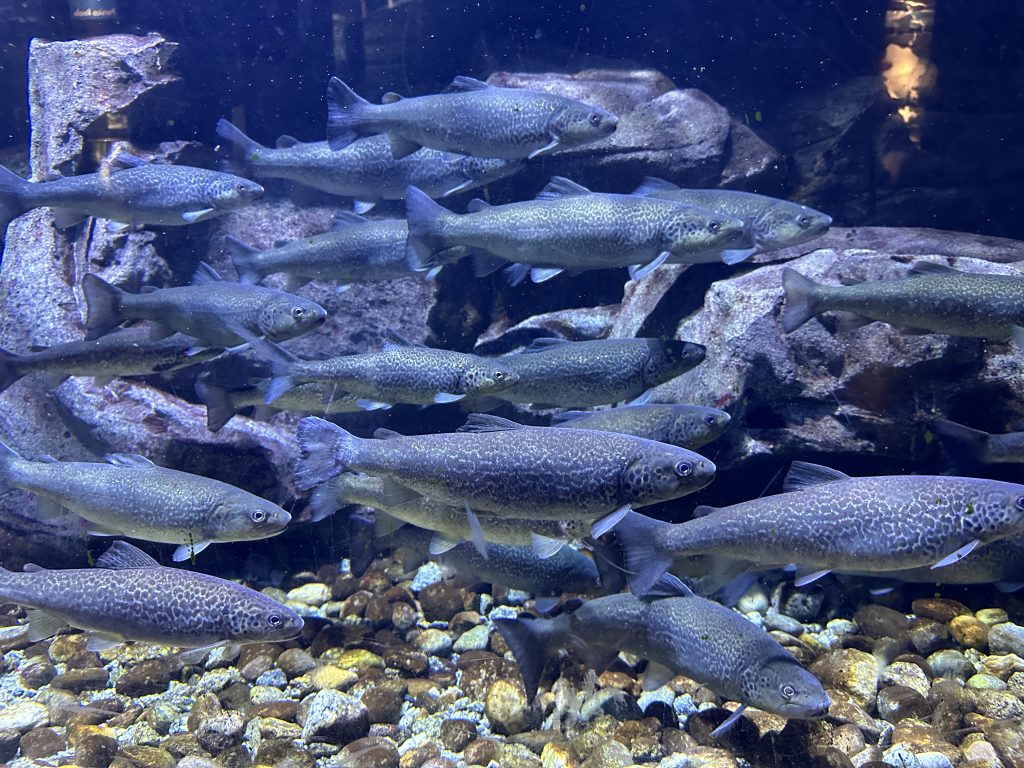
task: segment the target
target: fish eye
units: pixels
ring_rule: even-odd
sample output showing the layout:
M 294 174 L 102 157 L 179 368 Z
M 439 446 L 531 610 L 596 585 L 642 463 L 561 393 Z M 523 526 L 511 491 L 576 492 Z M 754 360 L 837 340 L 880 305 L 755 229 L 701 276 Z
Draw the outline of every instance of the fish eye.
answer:
M 801 216 L 797 218 L 797 223 L 800 228 L 805 229 L 809 227 L 811 223 L 811 218 L 805 215 L 801 215 Z
M 250 514 L 250 518 L 254 523 L 259 524 L 265 522 L 267 518 L 267 514 L 262 510 L 253 510 Z
M 503 381 L 506 377 L 506 373 L 502 371 L 498 371 L 494 373 L 494 379 L 498 381 Z
M 787 699 L 793 698 L 797 694 L 795 689 L 792 685 L 786 684 L 781 687 L 780 692 L 783 697 Z
M 715 416 L 711 415 L 707 415 L 704 419 L 705 424 L 709 426 L 713 426 L 716 421 Z
M 283 621 L 282 617 L 277 614 L 270 614 L 267 618 L 267 623 L 272 627 L 278 627 L 282 625 Z
M 680 461 L 675 466 L 675 473 L 681 477 L 686 477 L 692 474 L 693 468 L 692 463 L 685 461 Z
M 1021 496 L 1016 499 L 1016 507 L 1019 509 L 1024 510 L 1024 496 Z
M 721 223 L 717 221 L 711 221 L 708 225 L 708 229 L 713 233 L 718 233 L 721 228 Z
M 296 306 L 292 308 L 291 313 L 296 318 L 303 316 L 304 311 L 302 307 Z
M 246 191 L 247 187 L 245 184 L 240 183 L 236 185 L 236 190 L 241 193 Z
M 590 113 L 589 118 L 588 118 L 591 125 L 596 127 L 600 125 L 602 121 L 600 115 L 596 113 Z

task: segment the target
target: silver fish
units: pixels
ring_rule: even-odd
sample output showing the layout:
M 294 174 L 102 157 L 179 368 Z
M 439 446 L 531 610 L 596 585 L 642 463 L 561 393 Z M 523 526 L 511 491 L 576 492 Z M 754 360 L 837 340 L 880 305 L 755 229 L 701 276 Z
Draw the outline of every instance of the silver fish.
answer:
M 121 641 L 140 641 L 185 648 L 202 648 L 228 641 L 236 644 L 285 641 L 300 635 L 304 620 L 285 605 L 247 587 L 201 573 L 163 567 L 144 552 L 125 542 L 117 541 L 97 561 L 97 569 L 47 570 L 33 565 L 20 574 L 0 568 L 0 599 L 27 607 L 29 616 L 29 639 L 34 641 L 50 637 L 65 625 L 89 631 L 94 636 L 87 647 L 95 651 Z
M 257 419 L 265 411 L 290 411 L 320 415 L 362 411 L 361 407 L 357 404 L 358 396 L 335 392 L 333 385 L 316 383 L 301 384 L 289 390 L 268 405 L 265 401 L 270 379 L 257 380 L 249 386 L 238 389 L 231 389 L 219 386 L 201 378 L 195 384 L 197 396 L 206 406 L 208 431 L 216 432 L 241 411 L 251 407 L 255 407 Z
M 125 169 L 112 172 L 94 173 L 35 183 L 27 181 L 0 166 L 0 208 L 18 215 L 33 208 L 52 207 L 56 225 L 62 228 L 71 226 L 90 216 L 105 218 L 131 226 L 181 226 L 203 221 L 251 204 L 262 196 L 263 188 L 255 182 L 230 174 L 200 168 L 150 163 L 122 152 L 116 159 Z
M 144 540 L 178 545 L 174 555 L 175 561 L 187 560 L 213 543 L 262 539 L 281 533 L 290 521 L 290 515 L 277 505 L 229 484 L 201 476 L 161 467 L 138 455 L 113 454 L 106 457 L 108 463 L 57 461 L 49 457 L 34 461 L 24 459 L 0 442 L 0 487 L 21 489 L 39 496 L 39 512 L 45 516 L 57 515 L 62 507 L 89 521 L 90 533 L 101 536 L 124 535 Z
M 1024 432 L 1011 432 L 1003 434 L 992 434 L 979 430 L 973 429 L 946 419 L 938 419 L 934 421 L 935 430 L 943 445 L 954 461 L 960 466 L 971 467 L 983 464 L 1008 463 L 1024 463 Z
M 788 201 L 748 192 L 723 189 L 685 189 L 661 179 L 648 177 L 632 194 L 669 200 L 710 210 L 743 220 L 745 224 L 744 234 L 729 245 L 726 251 L 707 251 L 705 259 L 689 258 L 684 263 L 693 263 L 698 260 L 735 262 L 759 253 L 808 242 L 826 233 L 833 222 L 830 216 L 811 208 Z M 672 256 L 670 262 L 677 261 Z
M 210 360 L 224 351 L 216 348 L 197 349 L 194 339 L 178 334 L 156 341 L 152 340 L 149 330 L 132 328 L 115 332 L 93 340 L 77 340 L 46 347 L 34 347 L 30 353 L 16 354 L 0 349 L 0 393 L 23 376 L 35 373 L 43 374 L 48 387 L 55 387 L 71 376 L 92 376 L 100 386 L 122 376 L 142 376 L 173 371 Z
M 406 193 L 406 212 L 409 225 L 409 264 L 419 272 L 434 268 L 452 247 L 462 246 L 473 251 L 475 273 L 481 277 L 505 265 L 510 284 L 516 285 L 528 276 L 535 283 L 544 282 L 567 270 L 575 272 L 598 269 L 628 267 L 631 279 L 640 280 L 674 255 L 684 259 L 686 255 L 728 245 L 743 233 L 744 223 L 739 219 L 669 201 L 631 195 L 595 193 L 567 179 L 555 176 L 535 200 L 492 206 L 479 199 L 470 202 L 468 214 L 459 215 L 447 210 L 413 187 Z
M 968 556 L 977 547 L 1024 531 L 1024 485 L 982 479 L 942 476 L 882 476 L 853 478 L 831 468 L 795 461 L 785 482 L 786 493 L 756 499 L 719 509 L 698 508 L 694 520 L 673 525 L 634 514 L 626 516 L 615 529 L 632 576 L 630 586 L 635 594 L 642 594 L 670 567 L 674 558 L 704 554 L 754 563 L 758 567 L 797 566 L 797 586 L 805 585 L 833 570 L 881 573 L 922 566 L 943 567 Z
M 331 78 L 328 88 L 327 140 L 333 150 L 343 149 L 360 136 L 388 133 L 393 157 L 402 158 L 424 147 L 465 155 L 515 160 L 540 156 L 559 149 L 583 145 L 611 135 L 617 125 L 617 117 L 604 109 L 554 94 L 514 88 L 495 87 L 471 77 L 455 77 L 443 94 L 406 98 L 387 93 L 382 105 L 374 105 L 359 97 L 339 78 Z
M 298 383 L 317 382 L 336 386 L 339 392 L 358 395 L 357 404 L 368 410 L 385 409 L 396 403 L 428 405 L 455 402 L 469 395 L 486 395 L 508 388 L 518 381 L 518 374 L 509 366 L 499 361 L 464 353 L 432 348 L 410 342 L 391 329 L 387 329 L 381 352 L 348 355 L 320 360 L 300 360 L 268 343 L 253 343 L 253 349 L 271 362 L 274 377 L 267 392 L 266 402 L 271 403 Z
M 355 198 L 354 208 L 357 213 L 365 213 L 381 200 L 402 200 L 407 186 L 415 186 L 435 198 L 444 197 L 473 189 L 512 175 L 522 167 L 521 162 L 488 157 L 450 156 L 438 150 L 424 148 L 397 160 L 392 154 L 390 142 L 385 134 L 356 140 L 339 151 L 332 150 L 326 141 L 305 143 L 288 136 L 279 137 L 276 148 L 261 146 L 225 119 L 217 123 L 217 136 L 241 150 L 240 168 L 244 173 L 260 178 L 283 178 L 333 194 Z
M 551 619 L 495 619 L 494 624 L 514 654 L 530 700 L 535 696 L 544 667 L 561 647 L 580 651 L 587 665 L 602 670 L 624 650 L 649 661 L 648 674 L 667 677 L 683 675 L 705 685 L 724 698 L 741 703 L 741 707 L 715 730 L 717 736 L 730 727 L 748 705 L 792 719 L 810 719 L 824 716 L 832 702 L 819 681 L 765 631 L 728 608 L 694 595 L 675 579 L 676 590 L 685 594 L 644 601 L 626 593 L 586 600 L 579 608 Z
M 576 429 L 587 429 L 625 433 L 694 450 L 714 440 L 722 434 L 730 423 L 730 416 L 725 412 L 715 408 L 678 404 L 652 404 L 644 402 L 633 402 L 624 406 L 592 412 L 582 411 L 566 411 L 553 416 L 554 426 L 564 426 Z
M 314 329 L 326 320 L 326 312 L 320 305 L 298 296 L 267 288 L 223 281 L 209 265 L 201 262 L 190 286 L 145 290 L 140 294 L 131 294 L 111 285 L 92 273 L 85 274 L 82 286 L 88 309 L 86 322 L 88 339 L 94 339 L 130 320 L 143 319 L 152 321 L 151 338 L 160 339 L 178 331 L 203 343 L 221 347 L 232 347 L 259 337 L 280 341 L 297 337 Z
M 1024 588 L 1024 534 L 1019 534 L 981 546 L 969 557 L 945 567 L 938 569 L 923 567 L 887 572 L 881 576 L 887 581 L 951 585 L 981 585 L 994 584 L 999 591 L 1012 592 Z M 859 573 L 863 576 L 880 576 L 874 573 Z
M 385 506 L 395 506 L 422 495 L 454 506 L 468 506 L 476 512 L 553 520 L 596 520 L 604 533 L 629 509 L 675 498 L 694 492 L 714 480 L 715 464 L 688 450 L 618 433 L 525 426 L 493 416 L 473 414 L 459 433 L 402 436 L 385 431 L 383 439 L 363 440 L 322 419 L 306 418 L 299 423 L 298 440 L 304 454 L 295 467 L 299 487 L 309 488 L 350 470 L 381 476 L 385 481 Z

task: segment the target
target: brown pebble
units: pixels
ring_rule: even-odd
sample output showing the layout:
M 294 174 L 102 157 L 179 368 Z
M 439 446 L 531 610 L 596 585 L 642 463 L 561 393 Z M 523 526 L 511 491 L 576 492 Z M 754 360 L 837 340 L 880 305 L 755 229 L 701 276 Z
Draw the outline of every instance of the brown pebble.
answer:
M 21 737 L 19 744 L 22 756 L 29 758 L 44 758 L 67 749 L 67 740 L 53 728 L 47 727 L 39 727 L 28 732 Z
M 834 728 L 833 733 L 832 744 L 847 755 L 851 756 L 860 752 L 865 746 L 865 740 L 864 735 L 858 727 L 851 723 L 846 723 Z
M 450 621 L 454 615 L 463 610 L 463 596 L 458 588 L 443 582 L 438 582 L 429 585 L 419 592 L 418 596 L 421 609 L 427 621 Z
M 887 637 L 896 637 L 908 631 L 910 627 L 910 619 L 902 613 L 887 607 L 875 604 L 869 604 L 858 609 L 853 616 L 854 621 L 862 632 L 874 638 Z
M 402 755 L 399 762 L 400 768 L 420 768 L 425 762 L 440 755 L 440 748 L 435 744 L 431 742 L 427 742 L 413 749 L 409 750 Z
M 950 620 L 950 629 L 954 640 L 962 646 L 980 650 L 985 648 L 988 644 L 989 627 L 975 617 L 968 615 L 959 615 Z
M 121 747 L 119 755 L 125 758 L 138 768 L 173 768 L 178 761 L 167 750 L 156 747 L 141 745 L 136 746 L 126 745 Z
M 181 672 L 183 666 L 180 658 L 175 656 L 163 658 L 145 660 L 127 669 L 118 680 L 115 686 L 117 693 L 131 697 L 137 697 L 159 693 L 166 690 L 174 676 Z
M 474 765 L 487 765 L 492 761 L 497 761 L 500 751 L 500 745 L 494 739 L 480 738 L 474 740 L 463 749 L 463 756 L 467 764 Z
M 454 752 L 462 752 L 477 735 L 476 725 L 471 721 L 460 718 L 451 718 L 443 720 L 440 727 L 441 740 L 447 750 Z
M 53 638 L 48 650 L 48 654 L 51 660 L 55 662 L 66 662 L 76 655 L 85 650 L 85 648 L 88 638 L 84 633 L 78 632 L 70 634 L 60 634 Z
M 926 718 L 931 714 L 932 708 L 922 694 L 911 688 L 901 685 L 891 685 L 879 691 L 877 699 L 877 708 L 880 716 L 889 722 L 895 724 L 908 717 L 922 719 Z
M 53 664 L 44 659 L 37 659 L 35 663 L 32 663 L 21 671 L 19 676 L 22 684 L 25 688 L 35 690 L 51 682 L 57 674 L 56 669 Z
M 246 711 L 246 719 L 249 720 L 259 717 L 272 718 L 294 723 L 298 722 L 298 702 L 291 700 L 277 700 L 250 705 Z
M 282 670 L 289 679 L 299 676 L 313 669 L 316 665 L 316 660 L 305 650 L 298 648 L 292 648 L 284 651 L 276 658 L 275 663 L 278 668 Z
M 375 685 L 364 693 L 361 700 L 367 709 L 371 723 L 397 723 L 400 716 L 405 694 L 408 689 L 407 683 L 400 679 L 385 681 Z
M 79 741 L 74 750 L 74 761 L 83 768 L 108 768 L 118 750 L 118 744 L 116 738 L 104 734 L 94 733 L 86 736 Z
M 933 598 L 923 598 L 913 601 L 911 607 L 912 613 L 922 617 L 929 618 L 942 623 L 948 624 L 956 615 L 972 615 L 971 610 L 965 605 L 957 601 L 949 599 L 932 597 Z
M 73 669 L 58 675 L 50 682 L 51 687 L 60 688 L 78 693 L 88 690 L 99 690 L 105 688 L 109 681 L 109 672 L 101 667 L 93 667 L 89 668 Z
M 257 766 L 271 766 L 283 768 L 314 768 L 317 760 L 306 750 L 297 748 L 290 740 L 263 739 L 253 760 L 253 764 Z
M 237 667 L 241 669 L 257 658 L 262 657 L 269 657 L 273 663 L 282 653 L 282 649 L 280 645 L 276 643 L 249 643 L 241 646 L 237 662 Z
M 334 580 L 331 591 L 331 601 L 343 601 L 359 590 L 359 580 L 355 577 L 351 575 L 341 575 Z
M 76 654 L 65 662 L 65 668 L 68 670 L 77 669 L 98 668 L 104 665 L 97 652 L 84 650 Z
M 449 630 L 456 635 L 460 634 L 480 624 L 482 619 L 479 613 L 475 611 L 460 611 L 453 616 L 449 622 Z
M 497 679 L 518 678 L 518 671 L 512 662 L 487 651 L 471 651 L 461 655 L 458 666 L 462 669 L 461 686 L 466 695 L 477 700 L 484 698 Z
M 366 736 L 346 744 L 335 759 L 336 763 L 351 768 L 399 768 L 399 755 L 395 744 L 386 738 L 371 736 Z

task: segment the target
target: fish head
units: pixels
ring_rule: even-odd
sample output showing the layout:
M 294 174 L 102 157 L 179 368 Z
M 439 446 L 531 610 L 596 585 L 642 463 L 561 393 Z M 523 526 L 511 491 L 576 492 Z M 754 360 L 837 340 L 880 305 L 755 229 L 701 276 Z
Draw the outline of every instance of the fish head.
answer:
M 524 165 L 523 160 L 508 160 L 496 158 L 465 156 L 459 160 L 461 171 L 466 178 L 471 179 L 481 185 L 487 184 L 512 175 L 518 172 Z
M 485 358 L 476 358 L 470 360 L 461 373 L 460 385 L 463 393 L 469 395 L 483 395 L 502 391 L 508 389 L 516 384 L 520 378 L 518 372 L 506 363 Z
M 652 441 L 643 440 L 639 442 L 632 458 L 625 470 L 620 481 L 626 496 L 635 507 L 672 499 L 698 491 L 712 482 L 716 472 L 716 465 L 708 459 L 692 451 Z
M 317 303 L 294 295 L 281 293 L 263 305 L 259 317 L 260 333 L 273 341 L 281 341 L 297 337 L 323 324 L 327 316 L 326 310 Z
M 731 421 L 729 414 L 716 408 L 693 406 L 677 408 L 671 419 L 668 431 L 668 442 L 676 445 L 693 442 L 705 443 L 715 439 L 723 433 Z
M 208 534 L 213 541 L 238 541 L 268 538 L 282 532 L 291 521 L 291 515 L 279 506 L 267 500 L 245 493 L 238 493 L 223 498 L 209 517 L 207 522 Z
M 549 128 L 553 136 L 564 146 L 577 146 L 601 139 L 613 133 L 617 126 L 618 119 L 616 115 L 599 107 L 578 102 L 572 102 L 554 116 Z
M 711 210 L 679 204 L 674 206 L 675 210 L 665 220 L 661 233 L 661 248 L 675 255 L 681 256 L 691 253 L 722 248 L 740 239 L 746 231 L 746 224 L 742 219 L 725 215 Z
M 211 207 L 220 210 L 236 209 L 250 205 L 260 199 L 264 193 L 264 188 L 259 184 L 251 180 L 225 173 L 217 175 L 209 184 L 206 195 L 207 201 Z
M 743 673 L 744 702 L 766 711 L 793 719 L 813 719 L 825 716 L 831 704 L 831 699 L 818 679 L 793 658 L 776 657 L 750 667 Z
M 963 519 L 965 527 L 982 542 L 987 543 L 1024 532 L 1024 485 L 1013 483 L 979 478 L 967 481 L 971 488 L 963 502 Z
M 823 235 L 831 227 L 832 219 L 828 215 L 808 207 L 787 201 L 780 200 L 766 209 L 751 225 L 751 233 L 754 244 L 761 250 L 768 250 L 800 244 Z
M 644 368 L 644 382 L 649 386 L 655 386 L 696 367 L 705 359 L 706 349 L 703 345 L 691 342 L 678 340 L 668 340 L 664 341 L 652 339 L 649 345 L 649 353 Z
M 285 641 L 296 637 L 301 633 L 304 622 L 298 614 L 283 604 L 260 593 L 253 593 L 249 594 L 234 605 L 229 614 L 230 640 L 242 643 Z

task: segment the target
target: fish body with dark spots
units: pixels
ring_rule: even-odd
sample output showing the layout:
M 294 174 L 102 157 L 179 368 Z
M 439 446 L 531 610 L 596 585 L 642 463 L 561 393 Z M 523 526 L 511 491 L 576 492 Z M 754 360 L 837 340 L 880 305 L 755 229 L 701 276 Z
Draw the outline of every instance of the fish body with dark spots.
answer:
M 493 86 L 468 77 L 457 77 L 442 94 L 405 98 L 389 93 L 381 105 L 371 104 L 358 96 L 341 80 L 332 77 L 328 87 L 328 111 L 327 138 L 332 149 L 342 150 L 361 136 L 387 133 L 394 158 L 407 157 L 422 147 L 464 155 L 512 160 L 536 157 L 560 149 L 583 145 L 610 135 L 618 125 L 616 116 L 601 108 L 551 93 Z
M 85 519 L 91 532 L 102 536 L 121 535 L 151 541 L 179 545 L 174 558 L 180 561 L 200 552 L 211 543 L 263 539 L 280 533 L 290 521 L 290 515 L 277 505 L 236 487 L 210 478 L 157 466 L 143 457 L 132 455 L 110 455 L 107 462 L 64 462 L 52 460 L 32 461 L 22 458 L 0 442 L 0 484 L 34 493 L 41 501 L 38 509 L 54 513 L 67 509 Z
M 935 569 L 927 566 L 889 572 L 881 575 L 885 580 L 901 582 L 952 585 L 985 585 L 994 584 L 1003 591 L 1014 591 L 1024 586 L 1024 534 L 1017 534 L 979 547 L 968 557 L 944 567 Z M 857 574 L 864 576 L 879 576 L 879 574 L 866 572 Z
M 556 425 L 569 428 L 619 432 L 695 450 L 719 437 L 729 425 L 730 417 L 726 412 L 713 408 L 680 404 L 662 404 L 640 403 L 591 412 L 577 411 L 555 414 Z
M 280 137 L 277 147 L 266 147 L 255 142 L 224 119 L 217 126 L 218 137 L 239 149 L 238 166 L 246 173 L 260 179 L 275 178 L 287 179 L 332 194 L 355 198 L 361 212 L 382 200 L 401 200 L 408 186 L 415 186 L 435 198 L 470 190 L 512 175 L 521 168 L 521 162 L 487 157 L 450 156 L 443 152 L 425 147 L 405 157 L 395 159 L 387 135 L 377 135 L 359 139 L 340 150 L 332 150 L 327 142 L 300 142 L 290 137 Z
M 760 567 L 798 566 L 797 585 L 809 582 L 831 570 L 880 573 L 924 566 L 942 567 L 970 555 L 974 547 L 1024 532 L 1024 485 L 981 479 L 946 476 L 883 476 L 851 478 L 835 470 L 795 461 L 786 482 L 787 492 L 716 509 L 698 508 L 695 519 L 675 525 L 629 514 L 615 527 L 629 568 L 635 575 L 630 582 L 634 593 L 644 593 L 678 556 L 707 555 L 750 562 Z
M 632 338 L 570 342 L 558 339 L 539 339 L 534 341 L 526 352 L 507 355 L 500 358 L 519 373 L 517 385 L 495 395 L 499 400 L 553 407 L 587 407 L 633 400 L 651 388 L 693 369 L 704 360 L 706 348 L 692 342 L 646 338 Z
M 284 393 L 269 404 L 265 402 L 271 379 L 261 379 L 248 386 L 236 389 L 219 386 L 201 378 L 196 383 L 196 393 L 207 408 L 207 427 L 212 432 L 217 432 L 238 413 L 248 408 L 255 408 L 258 414 L 266 409 L 273 411 L 291 411 L 309 415 L 321 415 L 358 412 L 363 410 L 357 402 L 358 396 L 345 393 L 337 393 L 336 388 L 328 384 L 312 383 L 300 384 Z
M 903 327 L 912 332 L 935 333 L 1000 340 L 1014 339 L 1017 344 L 1024 339 L 1024 276 L 965 272 L 932 262 L 917 262 L 905 278 L 871 281 L 839 286 L 820 284 L 789 268 L 783 270 L 783 282 L 786 298 L 781 317 L 783 331 L 792 332 L 816 315 L 829 311 L 843 311 Z
M 40 569 L 19 573 L 0 569 L 0 599 L 31 608 L 29 637 L 34 640 L 48 637 L 64 625 L 90 631 L 109 641 L 139 641 L 186 648 L 200 648 L 223 642 L 243 643 L 284 641 L 300 634 L 304 621 L 285 605 L 249 588 L 213 576 L 161 566 L 149 556 L 125 542 L 116 542 L 93 569 L 48 570 Z
M 300 487 L 313 487 L 347 469 L 384 477 L 393 503 L 423 495 L 454 506 L 468 506 L 477 512 L 553 520 L 595 520 L 632 506 L 642 506 L 677 498 L 704 487 L 714 479 L 715 465 L 704 457 L 681 448 L 617 433 L 524 426 L 496 417 L 472 415 L 463 432 L 412 436 L 387 435 L 386 439 L 362 440 L 321 419 L 308 418 L 299 423 L 298 438 L 305 455 L 297 463 L 297 476 Z

